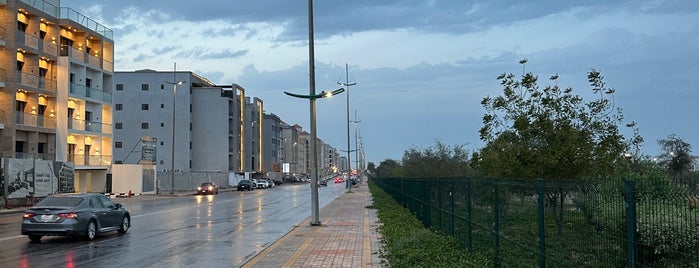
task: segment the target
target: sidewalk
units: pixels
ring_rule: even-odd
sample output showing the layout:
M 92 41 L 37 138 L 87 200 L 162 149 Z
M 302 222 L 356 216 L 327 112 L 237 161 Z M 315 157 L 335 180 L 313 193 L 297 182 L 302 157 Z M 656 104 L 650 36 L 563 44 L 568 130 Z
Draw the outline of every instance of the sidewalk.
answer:
M 345 193 L 321 209 L 319 217 L 321 226 L 310 226 L 310 218 L 294 228 L 281 238 L 273 243 L 242 266 L 247 268 L 260 267 L 386 267 L 379 255 L 380 251 L 380 235 L 378 231 L 379 223 L 375 209 L 366 208 L 372 204 L 372 198 L 366 183 L 362 183 L 358 188 L 352 188 L 352 192 Z

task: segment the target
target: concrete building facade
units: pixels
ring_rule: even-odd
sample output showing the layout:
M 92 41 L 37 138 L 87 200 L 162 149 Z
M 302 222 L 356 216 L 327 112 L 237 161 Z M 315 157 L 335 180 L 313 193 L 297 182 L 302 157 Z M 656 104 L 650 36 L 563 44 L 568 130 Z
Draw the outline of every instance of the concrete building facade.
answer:
M 164 71 L 142 70 L 131 72 L 115 72 L 116 89 L 114 96 L 114 117 L 115 129 L 114 164 L 132 164 L 143 163 L 142 142 L 144 138 L 154 140 L 156 145 L 154 164 L 157 165 L 158 183 L 160 189 L 171 189 L 171 182 L 174 181 L 174 190 L 190 190 L 202 181 L 214 181 L 222 185 L 227 184 L 229 174 L 244 171 L 244 164 L 240 154 L 243 149 L 244 117 L 244 103 L 240 102 L 244 89 L 237 85 L 227 86 L 238 93 L 231 95 L 224 94 L 223 86 L 218 86 L 197 74 L 186 71 Z
M 114 47 L 112 30 L 68 7 L 62 7 L 59 0 L 9 0 L 0 2 L 0 137 L 0 157 L 38 159 L 71 162 L 75 164 L 75 192 L 100 192 L 106 189 L 107 177 L 112 159 L 112 108 Z

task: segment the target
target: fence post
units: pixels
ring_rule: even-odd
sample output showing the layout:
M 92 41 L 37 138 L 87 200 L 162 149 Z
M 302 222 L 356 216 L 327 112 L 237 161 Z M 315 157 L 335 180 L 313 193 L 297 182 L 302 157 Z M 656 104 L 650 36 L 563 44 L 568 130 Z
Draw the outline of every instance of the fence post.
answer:
M 467 177 L 467 191 L 466 195 L 467 215 L 468 220 L 467 223 L 467 247 L 469 251 L 473 251 L 472 244 L 472 181 L 471 177 Z
M 626 219 L 627 241 L 627 259 L 629 268 L 635 268 L 635 256 L 636 226 L 636 202 L 635 185 L 633 181 L 626 179 L 625 182 L 625 201 Z
M 537 207 L 538 221 L 539 250 L 539 258 L 538 256 L 539 263 L 539 267 L 544 268 L 546 267 L 546 258 L 545 229 L 544 208 L 545 204 L 544 199 L 544 180 L 540 177 L 537 181 L 537 185 L 538 203 Z
M 451 206 L 450 204 L 451 222 L 451 236 L 454 237 L 455 233 L 455 211 L 454 206 L 455 208 L 455 202 L 454 198 L 455 194 L 454 191 L 456 182 L 456 178 L 452 178 L 450 193 L 450 200 Z
M 494 177 L 493 184 L 493 191 L 494 205 L 493 209 L 494 219 L 494 249 L 494 267 L 500 267 L 499 256 L 499 223 L 500 225 L 499 218 L 499 196 L 498 179 Z

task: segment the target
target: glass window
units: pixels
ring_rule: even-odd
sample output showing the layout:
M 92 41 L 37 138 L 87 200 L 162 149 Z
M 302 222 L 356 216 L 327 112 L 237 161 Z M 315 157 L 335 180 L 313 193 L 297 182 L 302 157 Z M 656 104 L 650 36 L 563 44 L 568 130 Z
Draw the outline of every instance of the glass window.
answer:
M 147 84 L 142 84 L 142 86 L 141 86 L 143 91 L 145 91 L 149 90 L 149 85 Z
M 115 104 L 115 110 L 123 110 L 123 104 Z
M 122 148 L 123 144 L 124 143 L 120 141 L 116 141 L 115 144 L 115 146 L 113 147 L 118 148 Z
M 141 128 L 144 129 L 148 129 L 149 127 L 148 123 L 141 123 Z
M 140 109 L 145 110 L 149 110 L 149 104 L 142 104 L 142 108 Z
M 123 127 L 123 123 L 115 123 L 115 129 L 122 129 Z
M 118 91 L 122 91 L 123 89 L 123 84 L 116 84 L 116 90 Z

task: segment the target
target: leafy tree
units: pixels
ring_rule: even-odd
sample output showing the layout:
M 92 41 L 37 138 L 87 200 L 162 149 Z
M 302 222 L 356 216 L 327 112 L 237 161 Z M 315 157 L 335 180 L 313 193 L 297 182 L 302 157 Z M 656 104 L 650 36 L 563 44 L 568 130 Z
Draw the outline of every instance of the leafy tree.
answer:
M 614 105 L 614 89 L 606 87 L 602 73 L 593 69 L 587 73 L 587 77 L 593 93 L 598 97 L 586 103 L 579 95 L 573 94 L 573 88 L 560 88 L 557 84 L 558 74 L 549 77 L 556 84 L 539 87 L 537 75 L 523 72 L 527 59 L 519 62 L 524 66 L 521 79 L 511 73 L 507 74 L 503 73 L 497 78 L 503 87 L 502 96 L 486 97 L 480 103 L 487 110 L 483 118 L 483 127 L 479 130 L 480 138 L 487 144 L 478 152 L 474 153 L 471 159 L 474 167 L 484 176 L 495 177 L 509 177 L 555 179 L 575 179 L 591 177 L 608 177 L 613 174 L 620 174 L 619 169 L 628 169 L 628 159 L 623 156 L 628 152 L 630 145 L 620 133 L 619 128 L 623 120 L 622 110 Z M 555 216 L 559 232 L 562 233 L 563 211 L 563 203 L 569 190 L 562 186 L 558 190 L 547 193 L 547 200 Z M 642 141 L 640 136 L 632 141 Z
M 561 88 L 557 85 L 548 85 L 542 88 L 538 85 L 538 77 L 531 73 L 525 73 L 520 80 L 513 74 L 501 74 L 498 79 L 503 87 L 503 95 L 495 97 L 485 97 L 481 103 L 487 112 L 483 117 L 483 125 L 479 133 L 486 146 L 472 156 L 472 162 L 484 176 L 492 176 L 536 178 L 567 178 L 600 177 L 615 174 L 621 163 L 625 163 L 624 154 L 629 151 L 630 145 L 619 131 L 619 126 L 623 120 L 622 109 L 615 107 L 613 96 L 616 90 L 606 87 L 602 73 L 593 69 L 588 74 L 588 80 L 597 98 L 589 102 L 584 102 L 583 98 L 572 93 L 572 88 Z M 553 75 L 550 80 L 556 82 L 559 75 Z M 526 59 L 519 62 L 525 65 Z
M 376 174 L 376 166 L 374 162 L 368 162 L 367 167 L 367 169 L 368 173 L 372 174 Z
M 398 161 L 390 159 L 384 159 L 386 160 L 382 161 L 376 169 L 376 176 L 379 177 L 383 178 L 392 177 L 403 177 L 402 166 Z
M 468 159 L 468 152 L 463 145 L 448 146 L 437 140 L 435 146 L 421 150 L 413 146 L 409 150 L 405 151 L 402 159 L 404 175 L 408 177 L 432 178 L 437 177 L 447 177 L 464 176 L 469 175 L 470 169 Z
M 675 135 L 676 134 L 670 134 L 667 138 L 659 140 L 658 143 L 663 153 L 659 157 L 660 164 L 668 173 L 673 178 L 674 178 L 687 173 L 691 170 L 693 161 L 691 145 Z

